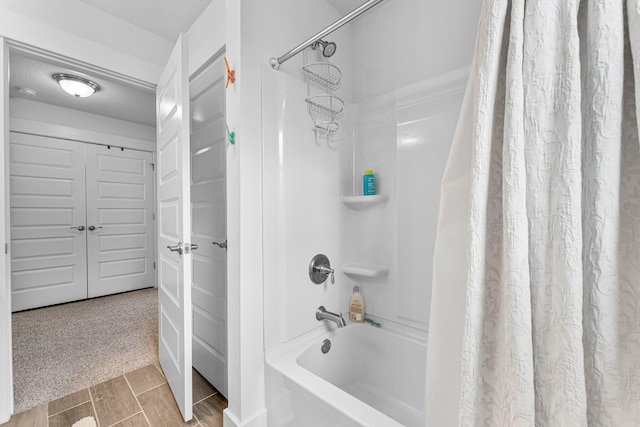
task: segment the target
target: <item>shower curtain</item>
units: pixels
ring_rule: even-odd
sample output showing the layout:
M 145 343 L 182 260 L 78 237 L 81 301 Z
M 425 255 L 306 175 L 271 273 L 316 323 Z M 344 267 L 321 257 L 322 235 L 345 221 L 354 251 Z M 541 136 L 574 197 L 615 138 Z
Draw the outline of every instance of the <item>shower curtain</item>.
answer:
M 461 116 L 442 185 L 439 225 L 434 264 L 434 286 L 430 327 L 426 409 L 428 426 L 640 426 L 640 151 L 636 102 L 640 93 L 633 82 L 640 79 L 640 0 L 484 0 L 474 62 Z M 455 265 L 465 258 L 468 266 L 464 275 Z

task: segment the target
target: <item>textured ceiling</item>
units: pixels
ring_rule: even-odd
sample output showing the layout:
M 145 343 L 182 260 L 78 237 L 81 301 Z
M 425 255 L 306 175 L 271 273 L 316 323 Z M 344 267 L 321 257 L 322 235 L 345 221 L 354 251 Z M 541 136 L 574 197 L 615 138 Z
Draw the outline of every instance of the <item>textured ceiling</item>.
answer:
M 94 74 L 90 75 L 67 67 L 52 61 L 45 61 L 14 52 L 10 53 L 10 96 L 82 111 L 155 127 L 155 92 L 119 82 L 110 78 Z M 76 98 L 64 92 L 51 76 L 55 73 L 68 73 L 82 76 L 99 84 L 101 89 L 93 95 L 87 98 Z M 25 95 L 19 92 L 19 88 L 29 88 L 38 92 L 35 97 Z
M 212 0 L 78 0 L 82 2 L 162 37 L 175 43 L 180 32 L 186 32 Z

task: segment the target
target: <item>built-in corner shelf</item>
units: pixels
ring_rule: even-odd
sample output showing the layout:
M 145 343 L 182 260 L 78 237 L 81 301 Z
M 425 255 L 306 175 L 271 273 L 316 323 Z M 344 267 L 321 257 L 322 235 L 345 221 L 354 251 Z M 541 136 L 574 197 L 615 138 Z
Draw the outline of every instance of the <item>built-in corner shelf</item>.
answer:
M 387 201 L 388 197 L 387 195 L 369 195 L 365 196 L 342 196 L 342 202 L 353 209 L 359 209 L 383 203 Z
M 342 269 L 345 274 L 351 276 L 374 278 L 382 276 L 388 274 L 388 268 L 384 266 L 371 264 L 354 263 L 351 263 L 343 265 Z

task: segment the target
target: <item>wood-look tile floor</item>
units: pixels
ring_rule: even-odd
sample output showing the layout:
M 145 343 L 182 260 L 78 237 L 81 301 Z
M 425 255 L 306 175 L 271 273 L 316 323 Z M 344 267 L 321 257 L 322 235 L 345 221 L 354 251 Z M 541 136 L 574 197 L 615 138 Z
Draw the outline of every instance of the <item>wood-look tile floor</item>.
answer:
M 183 422 L 182 417 L 164 376 L 158 365 L 153 364 L 83 390 L 73 393 L 62 398 L 13 416 L 9 422 L 1 425 L 0 427 L 69 427 L 84 417 L 90 416 L 95 417 L 98 427 L 140 427 L 145 426 L 158 427 L 181 426 L 222 427 L 222 412 L 227 406 L 227 400 L 195 370 L 193 370 L 193 419 L 187 423 Z

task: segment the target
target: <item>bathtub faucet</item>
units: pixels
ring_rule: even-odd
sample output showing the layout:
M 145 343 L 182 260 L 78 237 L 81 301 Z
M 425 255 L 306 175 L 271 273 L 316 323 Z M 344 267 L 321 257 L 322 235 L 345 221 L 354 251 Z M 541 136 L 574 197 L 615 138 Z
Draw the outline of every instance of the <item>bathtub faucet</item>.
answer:
M 326 310 L 324 306 L 320 306 L 316 311 L 316 319 L 319 321 L 325 320 L 329 320 L 337 324 L 337 328 L 341 328 L 346 326 L 346 323 L 341 313 L 339 314 L 333 313 Z

